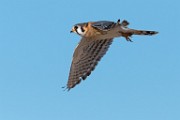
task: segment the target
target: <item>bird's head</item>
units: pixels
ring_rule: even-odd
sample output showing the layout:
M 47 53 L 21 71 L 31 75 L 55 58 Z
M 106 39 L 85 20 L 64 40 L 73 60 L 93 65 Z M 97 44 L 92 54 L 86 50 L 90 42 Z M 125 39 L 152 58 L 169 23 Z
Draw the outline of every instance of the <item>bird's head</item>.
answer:
M 81 36 L 84 36 L 86 32 L 86 29 L 87 25 L 86 24 L 88 23 L 80 23 L 82 24 L 77 24 L 73 26 L 72 31 L 71 29 L 70 33 L 74 33 L 72 32 L 76 33 Z

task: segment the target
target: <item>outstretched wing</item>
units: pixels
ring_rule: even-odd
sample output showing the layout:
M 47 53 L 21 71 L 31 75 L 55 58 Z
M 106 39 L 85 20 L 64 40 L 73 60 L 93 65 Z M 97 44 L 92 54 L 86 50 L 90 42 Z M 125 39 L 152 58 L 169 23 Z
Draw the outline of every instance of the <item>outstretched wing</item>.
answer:
M 107 31 L 115 26 L 117 24 L 115 22 L 107 21 L 100 21 L 92 23 L 92 27 L 94 27 L 96 29 L 104 31 Z
M 74 87 L 78 84 L 79 84 L 81 80 L 85 80 L 87 76 L 89 76 L 91 73 L 95 68 L 95 67 L 106 52 L 111 44 L 113 40 L 113 39 L 95 40 L 90 39 L 82 38 L 80 42 L 76 48 L 73 55 L 73 58 L 70 70 L 67 86 L 68 91 L 69 90 Z

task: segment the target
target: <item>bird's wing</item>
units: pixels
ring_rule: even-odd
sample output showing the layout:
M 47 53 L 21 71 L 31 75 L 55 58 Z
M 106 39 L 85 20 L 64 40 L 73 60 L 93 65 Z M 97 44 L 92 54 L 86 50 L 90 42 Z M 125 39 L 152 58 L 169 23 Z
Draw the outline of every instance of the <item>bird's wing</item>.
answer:
M 90 25 L 96 29 L 104 31 L 107 31 L 114 27 L 116 24 L 115 22 L 109 21 L 97 21 L 99 22 L 95 22 Z
M 78 84 L 79 84 L 81 80 L 85 80 L 87 76 L 89 76 L 94 69 L 95 69 L 95 67 L 106 52 L 111 44 L 113 40 L 113 39 L 95 40 L 84 38 L 82 38 L 80 42 L 76 48 L 73 55 L 73 58 L 70 70 L 67 86 L 68 91 L 69 90 L 74 87 Z

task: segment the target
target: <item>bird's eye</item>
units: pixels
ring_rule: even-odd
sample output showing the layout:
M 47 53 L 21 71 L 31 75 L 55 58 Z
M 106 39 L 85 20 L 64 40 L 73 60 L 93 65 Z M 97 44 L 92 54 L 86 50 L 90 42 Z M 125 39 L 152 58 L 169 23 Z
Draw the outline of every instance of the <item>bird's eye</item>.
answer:
M 74 26 L 74 29 L 78 29 L 78 26 Z

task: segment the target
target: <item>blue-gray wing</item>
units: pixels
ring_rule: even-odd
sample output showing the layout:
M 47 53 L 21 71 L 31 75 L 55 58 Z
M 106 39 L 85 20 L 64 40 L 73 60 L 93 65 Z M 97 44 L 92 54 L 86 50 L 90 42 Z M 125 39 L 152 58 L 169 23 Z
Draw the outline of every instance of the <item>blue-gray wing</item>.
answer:
M 100 21 L 92 23 L 92 27 L 93 27 L 99 30 L 107 31 L 112 28 L 116 25 L 116 23 L 111 21 Z

